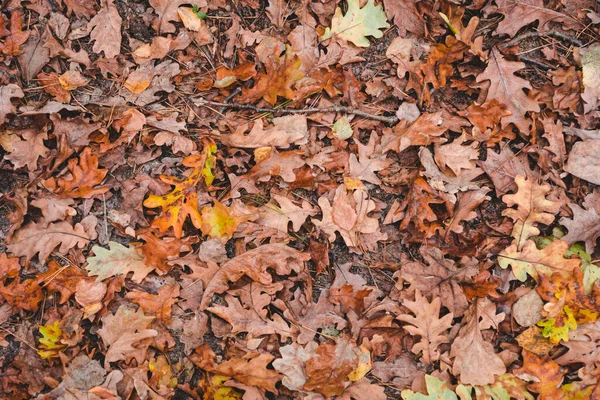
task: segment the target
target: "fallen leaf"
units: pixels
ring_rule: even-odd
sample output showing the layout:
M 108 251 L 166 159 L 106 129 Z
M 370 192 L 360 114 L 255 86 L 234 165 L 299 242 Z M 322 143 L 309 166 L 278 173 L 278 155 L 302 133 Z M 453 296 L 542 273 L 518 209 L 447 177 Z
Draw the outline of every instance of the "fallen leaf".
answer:
M 450 355 L 455 357 L 452 369 L 452 373 L 459 377 L 461 384 L 478 385 L 485 385 L 494 383 L 496 376 L 502 375 L 507 371 L 503 361 L 495 352 L 492 344 L 484 340 L 479 327 L 479 315 L 477 307 L 481 304 L 478 300 L 465 318 L 466 322 L 459 332 L 457 337 L 452 344 Z
M 524 350 L 522 354 L 523 358 L 523 367 L 514 371 L 514 374 L 522 379 L 533 383 L 529 384 L 528 388 L 532 391 L 539 394 L 541 399 L 563 399 L 563 394 L 560 385 L 562 383 L 564 374 L 559 365 L 547 356 L 538 356 L 533 353 Z
M 469 145 L 462 145 L 466 140 L 466 135 L 463 134 L 462 136 L 456 139 L 452 143 L 440 145 L 438 142 L 434 146 L 434 158 L 439 167 L 443 170 L 449 167 L 456 176 L 461 176 L 464 169 L 465 170 L 469 170 L 475 167 L 475 164 L 473 160 L 477 160 L 479 155 L 477 142 L 473 142 Z
M 564 168 L 565 171 L 579 178 L 595 184 L 600 184 L 599 172 L 600 168 L 600 159 L 598 156 L 598 149 L 600 149 L 600 140 L 584 140 L 574 144 L 568 156 L 568 161 Z
M 63 255 L 73 248 L 82 248 L 97 237 L 95 227 L 97 219 L 93 216 L 87 216 L 73 227 L 69 222 L 64 221 L 50 224 L 31 222 L 23 226 L 15 232 L 8 242 L 8 251 L 20 257 L 24 257 L 28 261 L 32 259 L 35 255 L 39 253 L 38 258 L 40 262 L 45 262 L 51 253 L 60 245 L 58 252 Z
M 120 54 L 121 50 L 121 29 L 122 19 L 119 14 L 117 9 L 112 0 L 101 0 L 101 7 L 97 14 L 89 21 L 87 28 L 90 32 L 91 41 L 95 41 L 93 51 L 98 54 L 103 51 L 106 58 L 113 58 Z
M 128 292 L 125 297 L 134 303 L 139 305 L 144 312 L 144 314 L 156 317 L 156 321 L 160 321 L 166 325 L 171 321 L 172 307 L 178 300 L 176 299 L 179 295 L 179 285 L 175 284 L 161 287 L 156 295 L 139 291 Z
M 110 313 L 101 319 L 103 326 L 97 332 L 104 344 L 108 349 L 105 356 L 104 367 L 108 368 L 111 362 L 122 360 L 129 361 L 127 360 L 136 359 L 138 363 L 143 363 L 146 357 L 146 353 L 152 338 L 157 336 L 158 332 L 155 329 L 147 329 L 154 318 L 145 316 L 141 308 L 136 311 L 125 306 L 120 306 L 114 315 Z
M 68 163 L 68 168 L 70 171 L 70 177 L 66 178 L 61 177 L 57 178 L 51 177 L 45 181 L 45 186 L 49 189 L 53 191 L 55 195 L 64 198 L 90 198 L 97 195 L 105 193 L 110 189 L 106 186 L 98 186 L 104 179 L 109 170 L 98 168 L 98 157 L 93 155 L 90 147 L 86 147 L 82 152 L 79 159 L 71 159 Z
M 208 3 L 204 0 L 149 0 L 150 5 L 158 16 L 158 18 L 153 19 L 152 28 L 159 34 L 175 32 L 175 25 L 170 22 L 174 21 L 180 22 L 181 20 L 178 13 L 178 8 L 186 3 L 200 8 L 205 8 Z
M 222 293 L 229 289 L 229 282 L 235 283 L 245 275 L 254 281 L 263 284 L 270 284 L 273 278 L 267 270 L 270 269 L 274 270 L 277 275 L 288 275 L 293 271 L 299 273 L 305 269 L 305 263 L 310 257 L 308 254 L 302 253 L 283 244 L 267 244 L 242 254 L 224 263 L 207 284 L 202 298 L 201 307 L 203 310 L 209 305 L 214 294 Z
M 556 240 L 542 250 L 538 250 L 535 243 L 531 240 L 527 240 L 519 251 L 515 242 L 502 251 L 498 257 L 498 264 L 505 269 L 512 265 L 512 271 L 516 278 L 523 282 L 527 280 L 527 274 L 537 280 L 539 274 L 550 275 L 555 272 L 562 274 L 566 278 L 571 277 L 574 269 L 580 266 L 582 260 L 576 259 L 568 259 L 563 256 L 569 247 L 568 243 L 562 240 Z
M 304 199 L 300 207 L 286 197 L 277 195 L 270 196 L 276 201 L 278 205 L 271 202 L 265 205 L 264 210 L 257 221 L 257 223 L 277 229 L 287 233 L 289 222 L 292 222 L 292 230 L 296 232 L 299 231 L 306 220 L 309 216 L 313 216 L 317 213 L 310 204 Z
M 376 208 L 373 201 L 368 199 L 367 191 L 361 190 L 357 190 L 352 193 L 347 191 L 344 185 L 341 185 L 336 189 L 332 205 L 326 197 L 320 197 L 318 203 L 322 212 L 323 216 L 321 221 L 312 218 L 313 224 L 323 231 L 329 238 L 330 242 L 335 241 L 335 232 L 339 232 L 347 245 L 354 249 L 358 249 L 361 244 L 363 235 L 370 234 L 376 234 L 379 230 L 379 222 L 375 219 L 367 215 Z
M 1 49 L 3 54 L 5 54 L 10 57 L 18 56 L 23 53 L 20 48 L 28 39 L 31 34 L 30 30 L 22 31 L 22 23 L 23 15 L 18 9 L 11 12 L 10 23 L 10 29 L 8 37 L 4 41 L 3 46 Z M 0 124 L 2 123 L 2 119 L 0 117 Z
M 429 266 L 427 267 L 422 263 L 418 261 L 413 261 L 405 263 L 402 267 L 400 276 L 409 283 L 415 290 L 419 290 L 422 294 L 430 295 L 434 299 L 441 299 L 441 304 L 449 309 L 451 313 L 457 317 L 462 315 L 468 307 L 468 303 L 460 284 L 468 282 L 478 273 L 478 266 L 475 260 L 464 257 L 461 260 L 462 267 L 458 267 L 455 262 L 444 257 L 442 253 L 439 249 L 432 247 L 421 247 L 420 254 Z
M 228 146 L 244 148 L 258 148 L 267 146 L 271 146 L 279 148 L 288 148 L 294 145 L 302 145 L 307 143 L 308 139 L 308 129 L 306 116 L 298 115 L 293 115 L 289 116 L 277 117 L 272 120 L 273 125 L 265 129 L 264 124 L 262 119 L 257 119 L 249 133 L 244 134 L 245 129 L 244 125 L 240 126 L 233 134 L 221 136 L 221 142 Z
M 190 168 L 183 179 L 179 179 L 175 177 L 161 176 L 163 182 L 174 186 L 173 190 L 167 194 L 162 196 L 156 195 L 150 195 L 142 204 L 148 208 L 161 208 L 161 214 L 152 222 L 152 226 L 157 228 L 162 232 L 166 232 L 171 226 L 176 238 L 180 238 L 183 234 L 183 225 L 188 216 L 196 228 L 200 229 L 202 225 L 202 219 L 198 207 L 198 200 L 197 187 L 202 180 L 205 174 L 204 169 L 209 156 L 210 146 L 210 142 L 205 142 L 204 148 L 201 156 L 189 156 L 184 159 L 183 165 Z
M 16 109 L 13 105 L 11 101 L 12 98 L 20 98 L 24 97 L 24 94 L 19 86 L 14 84 L 9 84 L 0 86 L 0 125 L 3 125 L 7 120 L 7 115 L 15 113 Z
M 122 274 L 126 275 L 130 272 L 133 272 L 132 281 L 140 283 L 154 268 L 145 264 L 144 257 L 132 248 L 126 247 L 116 242 L 109 242 L 109 250 L 99 246 L 95 246 L 91 249 L 96 255 L 87 259 L 88 264 L 86 268 L 91 276 L 97 276 L 95 281 L 102 281 L 108 278 Z
M 440 356 L 440 352 L 438 348 L 441 344 L 448 343 L 449 339 L 444 334 L 452 325 L 453 314 L 448 314 L 440 318 L 440 314 L 441 302 L 439 298 L 432 298 L 431 304 L 417 289 L 415 292 L 415 301 L 405 301 L 404 306 L 408 308 L 415 316 L 405 314 L 395 317 L 400 321 L 409 323 L 403 328 L 413 336 L 420 337 L 419 341 L 414 344 L 411 350 L 414 354 L 421 354 L 421 358 L 424 363 L 429 364 L 439 360 Z
M 245 221 L 244 216 L 236 216 L 234 210 L 215 200 L 212 206 L 204 207 L 201 211 L 201 224 L 200 228 L 204 236 L 208 236 L 212 238 L 220 239 L 224 243 L 231 239 L 239 224 Z
M 320 345 L 316 350 L 316 356 L 307 361 L 305 369 L 308 379 L 304 385 L 304 389 L 310 391 L 315 391 L 329 397 L 342 394 L 345 388 L 345 382 L 348 376 L 356 367 L 358 363 L 357 347 L 346 341 L 340 340 L 336 345 L 325 343 Z
M 491 190 L 485 187 L 478 190 L 474 190 L 465 192 L 461 192 L 457 194 L 457 201 L 453 216 L 447 227 L 447 232 L 463 233 L 464 229 L 460 223 L 464 221 L 470 221 L 477 218 L 478 214 L 473 210 L 485 201 L 491 200 L 491 197 L 485 195 Z
M 49 149 L 44 145 L 44 141 L 48 139 L 47 129 L 26 129 L 13 134 L 8 131 L 0 132 L 0 145 L 6 152 L 11 153 L 3 157 L 13 163 L 15 168 L 21 168 L 27 165 L 28 171 L 35 171 L 39 158 L 46 158 L 49 153 Z
M 346 14 L 342 16 L 342 9 L 337 7 L 331 23 L 331 28 L 327 28 L 321 38 L 322 41 L 330 38 L 334 35 L 352 43 L 359 47 L 368 47 L 370 43 L 366 36 L 372 36 L 375 38 L 381 38 L 383 34 L 380 29 L 388 29 L 390 26 L 387 22 L 385 13 L 380 5 L 375 5 L 373 0 L 368 0 L 366 4 L 361 8 L 358 0 L 348 0 L 348 8 Z
M 516 76 L 514 73 L 524 68 L 525 64 L 521 62 L 508 61 L 495 47 L 490 52 L 487 68 L 481 74 L 477 76 L 477 82 L 490 81 L 490 86 L 487 93 L 487 99 L 496 99 L 503 104 L 507 106 L 507 110 L 512 113 L 510 116 L 502 118 L 502 126 L 506 126 L 510 123 L 514 123 L 522 133 L 528 134 L 531 122 L 524 117 L 527 112 L 539 112 L 540 110 L 538 103 L 523 92 L 523 89 L 532 89 L 530 83 L 526 80 Z
M 458 398 L 454 392 L 450 389 L 446 382 L 430 375 L 425 375 L 425 382 L 428 395 L 424 395 L 420 393 L 416 393 L 411 390 L 403 390 L 401 393 L 402 399 L 407 400 L 458 400 Z
M 565 218 L 561 218 L 560 223 L 567 228 L 568 232 L 565 236 L 560 238 L 570 244 L 580 241 L 584 242 L 586 251 L 592 255 L 596 247 L 596 242 L 600 234 L 600 213 L 593 207 L 600 192 L 596 192 L 587 195 L 584 200 L 583 204 L 583 208 L 576 204 L 568 204 L 573 213 L 573 219 Z
M 497 195 L 499 196 L 511 191 L 517 191 L 518 188 L 515 182 L 516 176 L 522 176 L 528 179 L 535 179 L 536 176 L 529 166 L 529 162 L 525 153 L 514 154 L 508 145 L 501 145 L 501 151 L 499 154 L 489 149 L 487 151 L 486 160 L 478 163 L 490 178 L 493 184 Z
M 517 206 L 515 208 L 508 208 L 502 212 L 502 215 L 510 217 L 514 222 L 512 233 L 517 248 L 520 249 L 530 237 L 539 235 L 540 231 L 537 227 L 538 223 L 549 225 L 554 221 L 554 214 L 558 212 L 560 208 L 560 202 L 546 199 L 551 187 L 547 184 L 539 184 L 533 181 L 533 179 L 519 175 L 514 179 L 519 190 L 514 194 L 509 194 L 502 197 L 503 202 L 509 207 Z

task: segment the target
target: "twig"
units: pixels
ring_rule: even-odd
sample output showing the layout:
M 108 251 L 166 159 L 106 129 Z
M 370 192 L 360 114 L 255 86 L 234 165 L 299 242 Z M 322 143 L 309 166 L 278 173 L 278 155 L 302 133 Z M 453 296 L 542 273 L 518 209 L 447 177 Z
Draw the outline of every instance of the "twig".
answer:
M 239 86 L 235 89 L 234 89 L 232 93 L 224 99 L 223 103 L 230 103 L 231 100 L 238 94 L 243 90 Z M 222 116 L 227 108 L 228 107 L 221 107 L 218 112 L 218 114 L 216 117 L 217 121 Z
M 324 113 L 330 112 L 352 114 L 365 118 L 380 121 L 392 125 L 399 123 L 399 119 L 395 116 L 391 117 L 376 115 L 364 112 L 351 107 L 337 105 L 332 107 L 320 108 L 293 109 L 283 108 L 278 109 L 274 108 L 269 108 L 259 107 L 249 104 L 243 104 L 219 102 L 210 101 L 200 98 L 194 99 L 195 104 L 199 106 L 208 105 L 218 107 L 228 108 L 240 110 L 248 110 L 260 113 L 285 114 L 301 114 Z
M 564 33 L 559 31 L 552 30 L 543 33 L 535 31 L 533 32 L 528 32 L 521 35 L 515 37 L 509 41 L 502 44 L 499 46 L 503 49 L 514 45 L 526 39 L 535 38 L 539 38 L 545 36 L 547 36 L 562 40 L 579 47 L 583 47 L 583 43 L 576 38 L 569 36 Z

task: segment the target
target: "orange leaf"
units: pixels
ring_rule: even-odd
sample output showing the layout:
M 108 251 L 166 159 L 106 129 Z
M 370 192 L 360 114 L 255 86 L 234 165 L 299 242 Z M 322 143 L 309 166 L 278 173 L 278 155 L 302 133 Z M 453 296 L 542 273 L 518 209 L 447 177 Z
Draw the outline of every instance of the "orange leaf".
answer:
M 71 98 L 70 92 L 63 87 L 59 81 L 60 77 L 55 73 L 53 72 L 48 74 L 44 73 L 40 73 L 36 76 L 45 92 L 53 96 L 55 100 L 64 103 L 69 103 Z
M 60 178 L 50 178 L 45 181 L 45 186 L 59 196 L 65 198 L 89 198 L 106 192 L 110 189 L 105 186 L 95 187 L 103 181 L 108 171 L 107 169 L 98 169 L 98 157 L 91 154 L 91 148 L 87 147 L 82 152 L 79 160 L 75 159 L 68 160 L 68 168 L 71 173 L 70 179 Z
M 193 167 L 187 171 L 187 176 L 182 179 L 161 175 L 161 181 L 175 186 L 172 191 L 163 196 L 151 195 L 142 203 L 146 208 L 161 208 L 161 214 L 153 221 L 152 226 L 158 228 L 161 232 L 165 232 L 172 226 L 176 238 L 181 238 L 183 233 L 183 225 L 188 215 L 196 228 L 201 228 L 202 224 L 202 219 L 198 207 L 197 187 L 206 173 L 203 172 L 210 149 L 214 147 L 214 143 L 206 141 L 204 150 L 201 156 L 192 156 L 186 157 L 183 161 L 184 166 Z
M 171 311 L 173 304 L 177 302 L 177 296 L 179 296 L 179 284 L 174 284 L 176 285 L 164 286 L 159 289 L 157 296 L 146 292 L 136 291 L 127 293 L 126 298 L 139 305 L 144 311 L 146 315 L 156 316 L 157 320 L 167 323 L 171 320 Z
M 288 99 L 294 99 L 296 95 L 292 87 L 295 83 L 304 77 L 304 73 L 299 70 L 301 63 L 300 59 L 296 56 L 291 54 L 289 48 L 283 56 L 279 56 L 277 48 L 272 57 L 269 57 L 266 62 L 266 73 L 261 73 L 256 79 L 256 83 L 252 89 L 244 90 L 243 97 L 247 102 L 252 103 L 262 98 L 273 105 L 277 102 L 278 96 Z
M 532 376 L 536 381 L 528 386 L 530 390 L 539 394 L 539 399 L 544 400 L 556 400 L 563 399 L 563 392 L 560 387 L 565 373 L 561 369 L 559 365 L 547 356 L 539 356 L 524 349 L 523 354 L 523 367 L 515 370 L 514 372 L 517 377 L 523 377 L 522 379 L 530 381 Z
M 20 49 L 20 46 L 25 43 L 28 39 L 31 33 L 30 31 L 22 31 L 22 15 L 20 11 L 13 11 L 11 15 L 10 26 L 10 35 L 6 38 L 2 52 L 3 53 L 9 56 L 17 56 L 23 53 Z

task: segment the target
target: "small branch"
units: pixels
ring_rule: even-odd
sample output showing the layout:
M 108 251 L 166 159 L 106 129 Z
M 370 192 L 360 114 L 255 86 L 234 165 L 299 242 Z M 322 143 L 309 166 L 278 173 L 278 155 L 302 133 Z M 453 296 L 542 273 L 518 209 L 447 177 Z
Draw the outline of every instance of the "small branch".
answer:
M 269 108 L 259 107 L 249 104 L 243 104 L 209 101 L 201 98 L 193 99 L 196 105 L 200 106 L 207 105 L 218 107 L 240 110 L 248 110 L 260 113 L 285 114 L 308 114 L 333 112 L 338 113 L 353 114 L 365 118 L 383 122 L 392 125 L 398 124 L 399 120 L 396 116 L 389 117 L 367 113 L 351 107 L 337 105 L 332 107 L 320 108 L 293 109 L 283 108 Z

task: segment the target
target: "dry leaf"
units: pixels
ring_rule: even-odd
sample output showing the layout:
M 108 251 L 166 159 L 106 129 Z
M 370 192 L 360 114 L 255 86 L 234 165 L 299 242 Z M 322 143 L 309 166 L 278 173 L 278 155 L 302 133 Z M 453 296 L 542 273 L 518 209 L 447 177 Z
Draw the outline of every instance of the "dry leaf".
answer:
M 395 318 L 411 325 L 404 326 L 404 329 L 412 335 L 420 338 L 420 340 L 414 344 L 411 350 L 414 354 L 421 354 L 421 358 L 424 363 L 429 364 L 439 360 L 440 356 L 439 346 L 444 343 L 449 343 L 449 338 L 443 334 L 452 326 L 453 314 L 448 314 L 440 318 L 440 314 L 441 302 L 439 298 L 433 298 L 430 304 L 417 288 L 415 292 L 415 302 L 405 301 L 404 306 L 408 308 L 414 315 L 403 314 Z
M 89 21 L 87 29 L 91 32 L 90 35 L 91 41 L 95 41 L 93 51 L 98 54 L 103 51 L 106 58 L 113 58 L 120 54 L 121 50 L 121 28 L 122 20 L 112 0 L 101 0 L 101 7 L 98 13 Z

